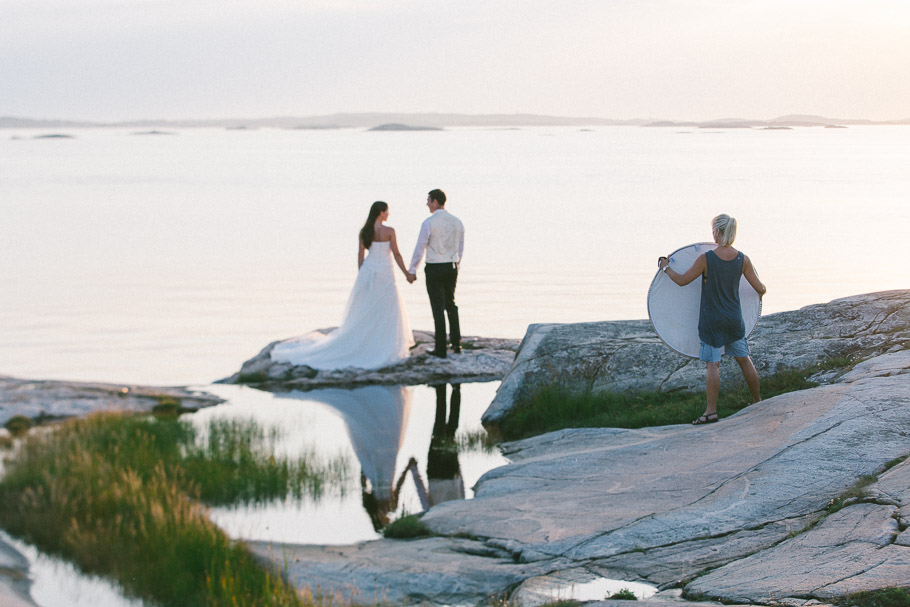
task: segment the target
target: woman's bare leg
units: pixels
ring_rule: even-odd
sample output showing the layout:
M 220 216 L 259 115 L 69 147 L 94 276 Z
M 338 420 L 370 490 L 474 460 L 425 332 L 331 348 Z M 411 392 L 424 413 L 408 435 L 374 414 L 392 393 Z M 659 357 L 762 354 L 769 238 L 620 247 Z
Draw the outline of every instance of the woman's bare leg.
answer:
M 753 404 L 761 401 L 759 376 L 750 357 L 734 357 L 739 365 L 746 383 L 751 393 Z
M 705 415 L 709 415 L 716 414 L 717 410 L 717 405 L 720 383 L 719 363 L 715 362 L 706 362 L 706 391 L 707 403 Z

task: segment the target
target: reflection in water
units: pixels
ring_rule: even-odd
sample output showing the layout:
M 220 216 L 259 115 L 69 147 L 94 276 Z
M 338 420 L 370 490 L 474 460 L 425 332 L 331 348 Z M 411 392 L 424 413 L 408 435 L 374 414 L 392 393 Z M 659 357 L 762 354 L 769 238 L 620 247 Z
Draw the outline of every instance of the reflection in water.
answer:
M 498 449 L 485 449 L 464 440 L 464 436 L 483 435 L 480 417 L 495 394 L 499 382 L 444 386 L 368 386 L 352 389 L 335 388 L 273 393 L 242 386 L 215 385 L 206 387 L 227 402 L 190 414 L 195 424 L 205 428 L 212 419 L 254 419 L 265 428 L 282 428 L 275 446 L 275 456 L 295 457 L 312 452 L 317 460 L 331 461 L 343 456 L 349 463 L 349 477 L 338 487 L 328 487 L 320 497 L 284 498 L 261 503 L 212 507 L 211 518 L 233 538 L 277 542 L 340 545 L 378 538 L 377 529 L 406 514 L 418 513 L 444 500 L 472 498 L 472 485 L 488 470 L 509 463 Z
M 345 424 L 351 444 L 360 463 L 362 501 L 374 527 L 377 531 L 389 523 L 389 513 L 397 509 L 399 494 L 407 473 L 407 468 L 396 478 L 396 464 L 407 426 L 411 408 L 412 388 L 405 386 L 392 386 L 372 385 L 351 390 L 341 389 L 323 389 L 299 394 L 299 397 L 325 405 L 341 416 Z
M 402 470 L 398 469 L 399 452 L 403 443 L 411 411 L 413 387 L 374 385 L 349 390 L 332 388 L 280 395 L 303 399 L 324 405 L 340 416 L 344 422 L 353 449 L 361 466 L 360 480 L 362 503 L 376 532 L 390 523 L 390 515 L 398 509 L 401 492 L 409 476 L 412 477 L 423 511 L 440 502 L 465 498 L 465 486 L 461 471 L 455 436 L 459 422 L 461 403 L 461 384 L 453 384 L 450 403 L 447 398 L 447 384 L 435 386 L 436 398 L 436 411 L 426 462 L 426 481 L 421 477 L 419 460 L 412 456 Z
M 451 402 L 447 411 L 446 384 L 435 386 L 436 396 L 436 412 L 427 459 L 427 483 L 424 484 L 418 473 L 416 460 L 412 459 L 411 465 L 423 509 L 427 510 L 433 505 L 447 501 L 465 499 L 465 488 L 458 457 L 458 451 L 455 435 L 458 427 L 461 402 L 461 384 L 452 384 Z

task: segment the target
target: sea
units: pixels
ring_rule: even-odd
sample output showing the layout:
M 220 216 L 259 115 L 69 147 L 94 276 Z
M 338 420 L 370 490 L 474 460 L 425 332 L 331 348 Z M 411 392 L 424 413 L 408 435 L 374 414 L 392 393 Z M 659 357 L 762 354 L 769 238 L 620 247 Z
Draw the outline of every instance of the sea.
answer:
M 339 545 L 379 537 L 377 518 L 394 519 L 448 499 L 471 499 L 473 485 L 485 471 L 509 462 L 496 448 L 460 447 L 444 478 L 429 478 L 428 460 L 438 456 L 439 419 L 456 430 L 455 443 L 484 432 L 479 417 L 493 398 L 498 382 L 443 386 L 380 387 L 273 394 L 251 388 L 216 384 L 271 342 L 338 324 L 357 270 L 357 235 L 374 200 L 388 201 L 402 256 L 408 261 L 426 211 L 426 192 L 439 187 L 448 194 L 447 208 L 466 225 L 466 246 L 457 289 L 463 335 L 522 338 L 529 325 L 647 318 L 646 295 L 659 258 L 690 243 L 711 241 L 710 219 L 722 212 L 738 218 L 737 246 L 751 258 L 768 290 L 762 306 L 764 315 L 867 292 L 910 288 L 907 260 L 910 223 L 910 126 L 851 126 L 847 128 L 739 129 L 624 127 L 453 128 L 437 131 L 206 129 L 149 130 L 117 128 L 0 131 L 0 374 L 25 378 L 188 386 L 218 394 L 226 403 L 187 417 L 202 429 L 213 418 L 248 418 L 282 430 L 281 452 L 346 458 L 351 464 L 351 481 L 321 497 L 212 509 L 212 518 L 234 538 Z M 123 605 L 122 599 L 98 600 L 92 587 L 53 596 L 69 569 L 24 546 L 45 593 L 41 606 L 72 604 L 74 592 L 93 605 Z M 412 285 L 398 278 L 413 328 L 433 328 L 422 277 Z M 365 508 L 368 493 L 384 503 L 378 514 Z M 390 480 L 404 479 L 400 491 L 390 495 Z
M 357 269 L 357 235 L 373 200 L 388 201 L 402 255 L 409 261 L 426 208 L 426 193 L 437 186 L 448 194 L 447 208 L 466 225 L 466 247 L 457 292 L 464 335 L 522 338 L 529 324 L 647 318 L 646 295 L 659 257 L 690 243 L 711 240 L 710 220 L 721 212 L 738 218 L 737 246 L 750 256 L 767 288 L 765 315 L 855 294 L 909 287 L 907 234 L 910 230 L 910 126 L 854 126 L 782 130 L 621 127 L 488 129 L 463 128 L 429 131 L 191 129 L 153 132 L 124 129 L 5 130 L 0 140 L 0 374 L 30 378 L 128 382 L 158 385 L 203 384 L 228 376 L 270 342 L 338 324 Z M 422 280 L 412 285 L 399 281 L 414 329 L 431 329 L 432 321 Z

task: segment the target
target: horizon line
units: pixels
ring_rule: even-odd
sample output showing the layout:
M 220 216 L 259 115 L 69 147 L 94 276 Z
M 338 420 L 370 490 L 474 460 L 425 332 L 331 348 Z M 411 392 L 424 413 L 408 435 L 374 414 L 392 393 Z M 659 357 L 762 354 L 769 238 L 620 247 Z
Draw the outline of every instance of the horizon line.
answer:
M 833 118 L 819 114 L 801 113 L 791 113 L 771 118 L 751 118 L 727 117 L 702 120 L 658 118 L 616 118 L 596 116 L 576 116 L 527 112 L 500 112 L 470 113 L 435 111 L 405 112 L 381 111 L 349 111 L 317 114 L 277 114 L 254 117 L 227 117 L 221 116 L 201 118 L 135 118 L 111 120 L 60 118 L 36 118 L 8 114 L 0 115 L 0 128 L 26 128 L 31 125 L 7 125 L 3 122 L 35 123 L 30 126 L 96 126 L 100 127 L 160 124 L 219 123 L 231 123 L 281 121 L 322 121 L 333 118 L 364 119 L 372 117 L 420 117 L 453 118 L 468 120 L 486 120 L 499 118 L 568 121 L 576 125 L 593 122 L 625 124 L 631 125 L 651 123 L 665 123 L 683 125 L 723 123 L 772 123 L 786 121 L 806 121 L 821 124 L 852 123 L 884 125 L 910 123 L 910 118 L 886 119 L 851 118 Z M 338 128 L 363 125 L 331 125 Z

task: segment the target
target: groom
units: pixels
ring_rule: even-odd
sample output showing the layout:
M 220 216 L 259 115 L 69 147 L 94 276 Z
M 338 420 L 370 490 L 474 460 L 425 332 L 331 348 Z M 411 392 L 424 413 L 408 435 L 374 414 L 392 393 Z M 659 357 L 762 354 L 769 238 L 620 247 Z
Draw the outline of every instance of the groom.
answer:
M 427 206 L 431 215 L 422 224 L 408 273 L 408 282 L 413 283 L 416 279 L 416 270 L 424 255 L 427 257 L 425 269 L 426 285 L 434 320 L 435 340 L 435 349 L 427 353 L 440 358 L 446 358 L 446 334 L 445 313 L 448 317 L 452 349 L 454 354 L 461 353 L 461 337 L 458 311 L 454 297 L 459 267 L 464 248 L 464 228 L 462 222 L 445 209 L 446 195 L 441 189 L 434 189 L 428 193 Z

